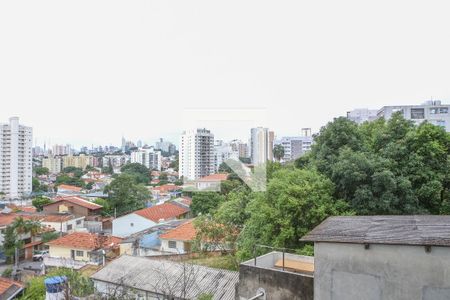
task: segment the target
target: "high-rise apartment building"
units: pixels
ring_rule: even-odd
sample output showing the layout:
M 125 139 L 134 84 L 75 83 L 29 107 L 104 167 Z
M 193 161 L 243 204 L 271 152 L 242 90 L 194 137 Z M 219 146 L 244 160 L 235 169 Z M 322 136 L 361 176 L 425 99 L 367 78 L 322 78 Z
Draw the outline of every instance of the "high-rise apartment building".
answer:
M 13 117 L 9 119 L 9 124 L 0 124 L 0 190 L 6 198 L 13 199 L 32 193 L 32 128 L 20 125 L 18 117 Z
M 311 128 L 302 128 L 302 132 L 301 136 L 291 137 L 284 137 L 280 140 L 275 143 L 280 144 L 284 149 L 284 154 L 283 161 L 289 161 L 294 160 L 300 157 L 310 150 L 313 143 L 313 138 L 311 134 Z
M 149 148 L 140 148 L 140 149 L 136 151 L 132 151 L 130 155 L 131 161 L 131 163 L 138 163 L 144 165 L 151 170 L 156 170 L 160 171 L 161 170 L 162 160 L 162 156 L 160 151 L 155 151 L 153 147 Z
M 175 145 L 172 143 L 168 141 L 166 141 L 162 138 L 160 138 L 160 140 L 155 143 L 155 148 L 159 150 L 161 150 L 171 155 L 172 155 L 175 153 L 176 149 Z
M 260 165 L 265 163 L 268 161 L 273 161 L 274 132 L 269 130 L 268 128 L 259 127 L 251 129 L 251 136 L 250 140 L 251 148 L 251 160 L 252 164 L 256 165 Z
M 48 169 L 50 174 L 56 174 L 61 173 L 63 161 L 61 157 L 49 157 L 47 158 L 43 158 L 42 161 L 42 167 L 44 167 Z
M 425 121 L 427 121 L 432 124 L 443 127 L 447 132 L 450 132 L 450 105 L 443 104 L 438 100 L 434 100 L 428 101 L 421 105 L 414 105 L 392 106 L 385 106 L 381 108 L 378 112 L 378 117 L 382 117 L 387 120 L 391 118 L 394 113 L 399 112 L 405 119 L 414 121 L 417 125 Z
M 218 172 L 221 165 L 229 159 L 238 161 L 239 159 L 239 153 L 238 149 L 232 146 L 231 143 L 225 143 L 221 140 L 216 140 L 214 143 L 215 166 L 215 171 Z
M 231 148 L 232 146 L 233 151 L 237 151 L 240 158 L 247 158 L 249 157 L 249 153 L 248 144 L 243 142 L 239 140 L 232 140 L 230 143 Z
M 183 177 L 188 180 L 195 180 L 214 173 L 215 169 L 214 140 L 214 135 L 209 130 L 203 129 L 196 129 L 198 130 L 184 131 L 181 136 L 179 159 L 179 177 Z
M 347 118 L 359 124 L 361 124 L 367 121 L 372 121 L 378 118 L 377 117 L 378 110 L 375 109 L 375 110 L 364 108 L 361 109 L 355 109 L 351 111 L 347 112 Z

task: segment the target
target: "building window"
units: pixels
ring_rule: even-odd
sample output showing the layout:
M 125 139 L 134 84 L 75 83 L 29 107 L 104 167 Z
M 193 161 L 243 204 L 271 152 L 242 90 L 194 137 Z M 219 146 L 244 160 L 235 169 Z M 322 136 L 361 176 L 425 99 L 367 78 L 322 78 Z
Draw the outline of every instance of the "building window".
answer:
M 76 254 L 76 256 L 84 256 L 84 251 L 78 251 L 77 249 Z
M 176 249 L 176 241 L 168 241 L 168 247 L 174 249 Z
M 77 220 L 76 223 L 78 225 L 80 225 L 81 224 L 81 220 Z
M 447 114 L 448 112 L 448 107 L 434 107 L 430 108 L 430 114 Z
M 68 224 L 67 227 L 68 232 L 70 230 L 72 230 L 72 224 Z
M 411 111 L 411 119 L 423 119 L 425 118 L 424 109 L 422 108 L 412 108 Z
M 130 226 L 133 227 L 134 225 L 134 223 L 130 223 Z

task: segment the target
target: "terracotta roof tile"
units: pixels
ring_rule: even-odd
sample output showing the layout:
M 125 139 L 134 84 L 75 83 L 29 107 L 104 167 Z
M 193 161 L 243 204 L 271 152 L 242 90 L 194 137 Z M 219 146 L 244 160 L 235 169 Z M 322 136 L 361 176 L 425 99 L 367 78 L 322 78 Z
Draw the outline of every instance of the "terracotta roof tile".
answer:
M 19 289 L 23 288 L 25 286 L 21 283 L 7 278 L 1 277 L 0 278 L 0 296 L 12 288 Z
M 58 189 L 70 190 L 71 191 L 79 192 L 83 189 L 80 187 L 70 185 L 62 184 L 58 186 Z
M 181 225 L 160 235 L 161 240 L 162 239 L 167 239 L 181 241 L 190 241 L 194 240 L 196 235 L 196 231 L 193 222 L 193 220 L 189 220 Z
M 48 204 L 44 206 L 46 206 L 51 205 L 57 202 L 65 201 L 93 210 L 100 209 L 103 207 L 102 206 L 86 200 L 80 197 L 76 196 L 65 196 L 63 197 L 56 197 L 54 200 L 56 201 Z
M 112 236 L 101 236 L 96 234 L 83 232 L 75 232 L 52 241 L 46 243 L 51 246 L 55 246 L 68 247 L 76 249 L 82 249 L 93 250 L 101 248 L 109 248 L 120 243 L 122 239 Z M 104 239 L 103 244 L 100 239 Z M 100 244 L 104 245 L 100 247 Z
M 212 174 L 201 178 L 197 181 L 204 182 L 208 182 L 212 181 L 214 182 L 219 181 L 223 181 L 227 180 L 228 176 L 228 174 L 224 173 L 219 173 L 215 174 Z
M 160 222 L 158 221 L 163 220 L 172 219 L 178 217 L 188 212 L 190 210 L 171 203 L 162 203 L 164 204 L 154 206 L 136 211 L 134 213 L 146 218 L 155 222 Z

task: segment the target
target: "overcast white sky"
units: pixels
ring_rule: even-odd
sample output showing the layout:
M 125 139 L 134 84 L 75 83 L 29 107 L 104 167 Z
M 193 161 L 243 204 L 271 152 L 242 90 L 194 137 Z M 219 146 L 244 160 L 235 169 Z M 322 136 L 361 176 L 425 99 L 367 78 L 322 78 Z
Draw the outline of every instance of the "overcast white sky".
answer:
M 314 132 L 327 122 L 351 109 L 361 107 L 378 108 L 384 105 L 420 103 L 432 97 L 450 102 L 450 22 L 448 1 L 282 1 L 241 0 L 213 1 L 94 1 L 30 1 L 2 0 L 0 4 L 0 121 L 6 121 L 11 115 L 19 116 L 22 123 L 33 127 L 38 144 L 47 140 L 75 144 L 119 144 L 122 134 L 133 140 L 140 139 L 150 142 L 160 136 L 176 139 L 184 127 L 183 116 L 192 109 L 258 109 L 267 111 L 267 123 L 279 136 L 299 134 L 301 127 L 312 127 Z M 235 137 L 246 138 L 249 132 L 245 125 L 235 129 L 217 122 L 216 126 L 208 124 L 218 137 L 227 139 Z

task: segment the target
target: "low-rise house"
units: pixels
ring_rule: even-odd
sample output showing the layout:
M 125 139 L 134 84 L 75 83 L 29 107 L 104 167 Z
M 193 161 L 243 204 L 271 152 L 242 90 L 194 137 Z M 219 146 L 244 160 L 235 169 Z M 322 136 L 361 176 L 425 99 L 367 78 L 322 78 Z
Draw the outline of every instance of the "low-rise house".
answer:
M 0 277 L 0 299 L 5 300 L 15 299 L 19 297 L 22 293 L 24 289 L 24 285 L 22 283 L 4 277 Z
M 150 256 L 171 255 L 173 252 L 165 252 L 161 251 L 161 242 L 160 235 L 168 231 L 177 227 L 181 224 L 189 220 L 177 219 L 173 220 L 160 224 L 158 224 L 150 228 L 133 234 L 127 237 L 123 238 L 120 244 L 120 255 L 125 254 L 137 256 Z
M 321 300 L 392 299 L 425 300 L 450 299 L 450 231 L 450 216 L 438 216 L 422 215 L 420 216 L 357 216 L 331 217 L 327 219 L 305 236 L 301 240 L 314 242 L 315 267 L 314 274 L 314 299 Z
M 62 184 L 57 186 L 57 194 L 60 195 L 76 195 L 81 193 L 83 189 L 80 187 L 70 185 Z
M 43 206 L 43 211 L 46 213 L 68 213 L 72 214 L 76 216 L 85 216 L 86 221 L 95 220 L 100 220 L 101 210 L 102 212 L 102 206 L 86 200 L 81 197 L 77 196 L 67 196 L 65 197 L 56 197 L 54 202 Z
M 78 217 L 71 214 L 50 214 L 41 216 L 37 217 L 37 218 L 41 223 L 44 227 L 53 229 L 58 232 L 67 233 L 71 233 L 78 230 L 82 230 L 84 227 L 84 216 L 80 216 Z
M 186 264 L 170 261 L 149 259 L 147 258 L 122 255 L 91 276 L 96 291 L 106 298 L 113 296 L 120 299 L 180 299 L 197 299 L 202 295 L 210 296 L 212 299 L 229 300 L 235 300 L 235 286 L 238 281 L 239 272 L 212 268 L 196 265 Z
M 199 190 L 203 190 L 208 191 L 206 190 L 214 191 L 218 191 L 220 190 L 221 182 L 227 180 L 228 176 L 228 174 L 224 173 L 218 173 L 216 174 L 212 174 L 201 178 L 196 181 L 196 189 Z
M 119 244 L 122 240 L 116 237 L 90 233 L 82 232 L 75 232 L 46 243 L 49 247 L 49 257 L 44 257 L 44 265 L 52 267 L 62 267 L 66 266 L 71 267 L 80 267 L 86 264 L 93 264 L 98 265 L 104 263 L 105 256 L 109 250 L 119 252 Z
M 196 235 L 196 231 L 192 219 L 185 222 L 177 227 L 166 232 L 160 235 L 161 244 L 160 248 L 161 252 L 168 252 L 180 254 L 183 254 L 191 252 L 193 242 L 195 241 Z
M 152 227 L 159 223 L 175 219 L 182 219 L 189 213 L 189 209 L 180 205 L 169 203 L 165 203 L 142 209 L 120 217 L 113 220 L 112 235 L 120 237 L 126 237 L 141 231 Z
M 172 198 L 181 196 L 182 191 L 182 187 L 174 184 L 163 184 L 165 185 L 156 186 L 152 188 L 151 187 L 151 191 L 153 199 L 158 200 L 164 199 L 167 200 Z

